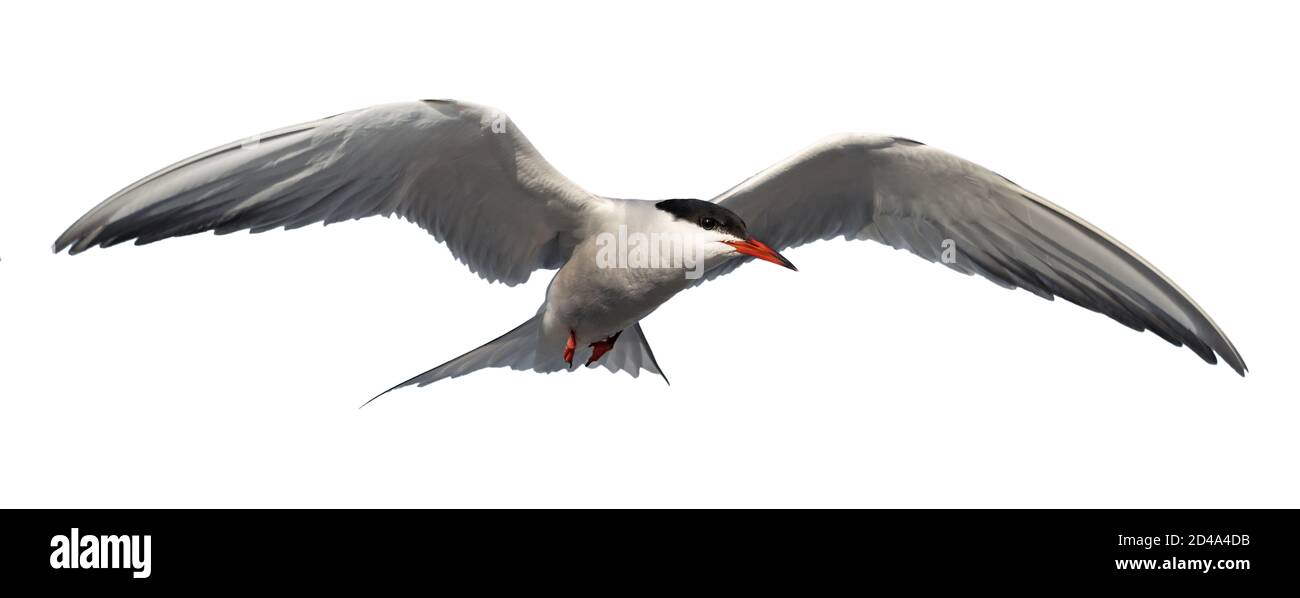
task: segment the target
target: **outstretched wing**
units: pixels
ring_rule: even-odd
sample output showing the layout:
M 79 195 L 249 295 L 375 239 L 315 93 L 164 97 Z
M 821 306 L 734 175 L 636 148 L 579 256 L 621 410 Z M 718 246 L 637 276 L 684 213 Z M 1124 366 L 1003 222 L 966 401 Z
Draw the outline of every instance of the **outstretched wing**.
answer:
M 751 178 L 714 200 L 744 218 L 750 233 L 778 250 L 836 237 L 875 240 L 967 274 L 978 274 L 1006 288 L 1021 288 L 1050 300 L 1056 296 L 1106 315 L 1136 330 L 1150 330 L 1175 345 L 1185 345 L 1206 361 L 1216 363 L 1216 353 L 1242 376 L 1247 368 L 1231 342 L 1191 298 L 1141 257 L 1090 224 L 989 170 L 942 151 L 902 138 L 845 134 L 827 140 Z M 709 280 L 735 269 L 749 259 L 731 261 L 705 274 Z
M 458 102 L 429 100 L 377 106 L 278 130 L 202 153 L 162 170 L 118 192 L 82 217 L 54 243 L 55 252 L 68 248 L 74 254 L 95 246 L 105 247 L 133 239 L 139 244 L 211 230 L 221 234 L 242 230 L 260 231 L 342 221 L 376 215 L 396 215 L 422 226 L 482 278 L 514 285 L 527 280 L 533 270 L 560 266 L 581 234 L 583 212 L 602 200 L 586 192 L 554 170 L 503 114 L 487 107 Z

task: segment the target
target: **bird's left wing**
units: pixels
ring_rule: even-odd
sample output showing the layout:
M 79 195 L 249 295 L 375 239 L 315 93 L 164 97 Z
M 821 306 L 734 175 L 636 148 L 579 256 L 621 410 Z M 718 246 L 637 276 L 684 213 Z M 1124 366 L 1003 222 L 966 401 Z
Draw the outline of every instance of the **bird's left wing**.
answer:
M 744 218 L 751 235 L 780 250 L 835 237 L 874 240 L 909 252 L 966 274 L 978 274 L 1006 288 L 1021 288 L 1050 300 L 1056 296 L 1108 316 L 1136 330 L 1151 330 L 1175 345 L 1185 345 L 1209 363 L 1216 363 L 1216 353 L 1241 375 L 1247 367 L 1233 345 L 1202 309 L 1170 280 L 1128 248 L 1086 222 L 991 171 L 947 153 L 910 140 L 883 136 L 841 135 L 829 139 L 749 179 L 714 200 Z M 750 259 L 734 259 L 706 273 L 704 280 L 724 275 Z
M 54 249 L 77 253 L 95 246 L 105 247 L 133 239 L 139 244 L 211 230 L 221 234 L 242 230 L 255 232 L 356 219 L 374 215 L 395 215 L 415 223 L 449 246 L 454 256 L 486 280 L 516 284 L 527 280 L 534 270 L 562 265 L 580 236 L 586 212 L 605 201 L 584 191 L 554 170 L 504 114 L 488 107 L 454 101 L 432 100 L 375 106 L 279 130 L 222 146 L 170 166 L 118 192 L 78 220 L 55 242 Z

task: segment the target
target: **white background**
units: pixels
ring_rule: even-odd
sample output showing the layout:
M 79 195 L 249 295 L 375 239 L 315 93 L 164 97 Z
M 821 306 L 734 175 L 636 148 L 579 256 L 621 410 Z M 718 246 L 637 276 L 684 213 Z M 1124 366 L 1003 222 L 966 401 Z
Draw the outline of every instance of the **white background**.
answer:
M 743 506 L 1299 507 L 1295 336 L 1297 110 L 1295 10 L 1282 3 L 892 3 L 839 5 L 671 2 L 632 6 L 365 2 L 342 3 L 91 4 L 9 8 L 3 24 L 4 188 L 0 216 L 0 506 Z M 385 218 L 261 235 L 199 236 L 57 257 L 48 247 L 65 227 L 109 194 L 164 165 L 231 139 L 375 103 L 442 96 L 503 108 L 559 170 L 593 192 L 624 198 L 710 197 L 827 134 L 856 130 L 909 136 L 981 163 L 1082 216 L 1135 249 L 1186 289 L 1228 333 L 1253 369 L 1248 378 L 1065 302 L 1045 302 L 871 243 L 826 242 L 788 252 L 799 273 L 759 263 L 674 299 L 643 323 L 671 383 L 594 371 L 545 376 L 492 369 L 356 407 L 376 392 L 508 330 L 535 312 L 550 272 L 516 288 L 485 284 L 415 226 Z

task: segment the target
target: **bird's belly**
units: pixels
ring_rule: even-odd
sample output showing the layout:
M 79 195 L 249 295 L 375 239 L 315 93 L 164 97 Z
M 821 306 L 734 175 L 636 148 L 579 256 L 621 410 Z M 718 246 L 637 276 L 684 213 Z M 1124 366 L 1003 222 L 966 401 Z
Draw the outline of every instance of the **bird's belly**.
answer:
M 547 299 L 547 318 L 552 326 L 573 330 L 580 343 L 592 342 L 606 338 L 636 323 L 686 287 L 690 281 L 686 279 L 682 270 L 666 268 L 590 268 L 572 267 L 572 261 L 557 273 L 548 290 Z

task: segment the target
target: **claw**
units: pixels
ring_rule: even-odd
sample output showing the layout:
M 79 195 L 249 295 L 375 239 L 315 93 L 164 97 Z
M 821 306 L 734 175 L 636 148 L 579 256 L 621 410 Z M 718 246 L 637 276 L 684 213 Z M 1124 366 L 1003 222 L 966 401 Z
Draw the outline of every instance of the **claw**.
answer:
M 565 361 L 571 369 L 576 346 L 576 339 L 574 331 L 571 330 L 567 341 L 563 356 Z
M 585 365 L 590 366 L 605 354 L 613 348 L 615 343 L 621 332 L 621 331 L 601 341 L 595 342 L 590 345 L 593 349 L 593 353 L 587 361 Z

